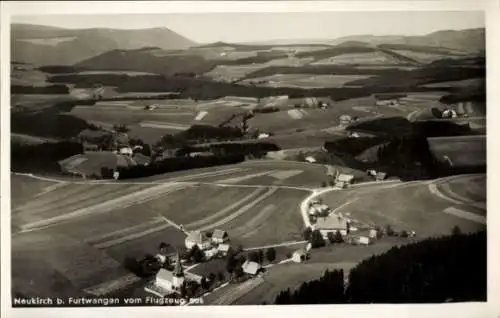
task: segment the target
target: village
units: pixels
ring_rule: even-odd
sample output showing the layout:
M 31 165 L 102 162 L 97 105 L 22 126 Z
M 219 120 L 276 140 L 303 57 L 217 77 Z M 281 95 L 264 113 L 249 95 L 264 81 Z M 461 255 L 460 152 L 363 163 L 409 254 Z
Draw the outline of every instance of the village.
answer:
M 286 263 L 296 263 L 298 267 L 302 263 L 307 263 L 314 251 L 324 247 L 334 245 L 338 248 L 345 246 L 365 246 L 374 244 L 385 236 L 398 237 L 404 240 L 416 236 L 416 231 L 404 229 L 396 230 L 389 225 L 383 226 L 363 223 L 351 217 L 349 213 L 343 214 L 325 204 L 320 198 L 306 199 L 308 219 L 301 244 L 296 244 L 294 252 L 277 253 L 277 245 L 259 249 L 254 248 L 246 249 L 239 243 L 237 238 L 232 239 L 226 231 L 219 228 L 212 231 L 186 231 L 181 224 L 180 228 L 186 235 L 183 247 L 176 247 L 164 242 L 160 243 L 157 255 L 146 255 L 142 261 L 141 269 L 147 268 L 145 291 L 155 297 L 166 298 L 197 299 L 229 284 L 239 284 L 256 278 L 265 279 L 266 269 Z M 333 189 L 340 190 L 347 189 L 353 182 L 354 176 L 339 173 L 334 176 Z M 376 182 L 383 181 L 386 173 L 377 173 L 371 171 Z M 192 270 L 203 265 L 207 270 L 196 273 Z

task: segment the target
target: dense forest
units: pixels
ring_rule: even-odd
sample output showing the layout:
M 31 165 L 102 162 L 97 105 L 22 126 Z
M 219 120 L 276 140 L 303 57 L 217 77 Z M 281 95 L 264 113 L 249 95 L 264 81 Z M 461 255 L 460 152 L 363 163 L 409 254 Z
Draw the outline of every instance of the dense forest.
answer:
M 60 167 L 57 162 L 77 154 L 82 153 L 83 149 L 82 144 L 74 142 L 64 142 L 54 143 L 45 143 L 37 145 L 24 145 L 16 143 L 11 143 L 11 170 L 15 172 L 46 173 L 60 173 Z
M 11 94 L 69 94 L 69 89 L 66 85 L 62 85 L 58 84 L 60 85 L 37 86 L 29 86 L 15 85 L 11 85 Z
M 361 262 L 349 272 L 348 280 L 344 280 L 344 274 L 342 270 L 327 271 L 319 280 L 304 283 L 295 291 L 287 290 L 283 291 L 276 297 L 275 304 L 328 304 L 351 303 L 361 304 L 374 303 L 431 303 L 477 301 L 486 301 L 487 287 L 487 240 L 485 231 L 469 234 L 461 234 L 458 228 L 452 235 L 438 238 L 430 238 L 423 241 L 402 246 L 394 247 L 381 255 L 373 256 Z

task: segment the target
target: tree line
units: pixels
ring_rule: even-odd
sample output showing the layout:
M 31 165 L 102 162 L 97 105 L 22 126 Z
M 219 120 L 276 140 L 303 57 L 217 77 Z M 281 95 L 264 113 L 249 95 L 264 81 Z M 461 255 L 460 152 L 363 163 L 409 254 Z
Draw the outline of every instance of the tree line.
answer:
M 281 292 L 275 299 L 275 304 L 344 304 L 353 303 L 357 304 L 380 303 L 432 303 L 478 301 L 486 301 L 487 283 L 486 231 L 469 234 L 464 234 L 454 228 L 453 235 L 426 239 L 420 242 L 394 247 L 382 254 L 364 260 L 351 269 L 346 280 L 342 270 L 327 271 L 320 279 L 304 283 L 295 292 L 288 289 Z

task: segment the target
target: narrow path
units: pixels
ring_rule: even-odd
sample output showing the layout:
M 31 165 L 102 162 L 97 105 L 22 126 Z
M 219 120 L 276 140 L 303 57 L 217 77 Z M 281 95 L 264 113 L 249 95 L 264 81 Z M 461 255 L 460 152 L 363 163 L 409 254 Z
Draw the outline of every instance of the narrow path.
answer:
M 306 241 L 289 241 L 291 242 L 287 242 L 276 244 L 267 245 L 263 246 L 253 247 L 243 249 L 244 251 L 259 250 L 270 248 L 280 247 L 287 246 L 297 245 L 301 244 L 305 244 L 308 242 Z

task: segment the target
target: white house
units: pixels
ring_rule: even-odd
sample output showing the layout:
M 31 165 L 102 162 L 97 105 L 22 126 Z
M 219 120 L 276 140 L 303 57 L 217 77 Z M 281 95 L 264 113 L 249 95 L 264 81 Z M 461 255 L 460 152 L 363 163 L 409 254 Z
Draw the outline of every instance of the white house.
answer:
M 133 152 L 132 148 L 128 147 L 123 147 L 119 149 L 119 154 L 123 155 L 127 155 L 132 156 Z
M 369 237 L 363 236 L 359 236 L 358 239 L 358 243 L 362 245 L 368 245 L 372 243 L 372 241 Z
M 227 232 L 223 230 L 217 229 L 213 232 L 211 239 L 213 243 L 220 244 L 225 242 L 229 240 L 229 237 Z
M 306 161 L 310 163 L 314 163 L 318 161 L 314 158 L 315 157 L 309 156 L 305 158 L 305 162 Z
M 353 182 L 354 178 L 354 176 L 349 174 L 339 174 L 336 180 L 338 182 L 343 182 L 349 184 Z
M 301 249 L 297 250 L 292 254 L 292 256 L 291 260 L 297 263 L 301 263 L 308 259 L 308 251 L 304 248 Z
M 218 247 L 217 246 L 219 252 L 223 255 L 227 255 L 228 252 L 230 248 L 230 245 L 228 244 L 219 244 Z
M 261 268 L 261 266 L 259 263 L 251 261 L 246 260 L 243 264 L 242 267 L 244 273 L 251 275 L 256 275 Z
M 373 229 L 372 228 L 369 232 L 369 238 L 373 239 L 377 238 L 378 232 L 377 234 L 377 230 Z
M 271 136 L 267 133 L 261 133 L 258 135 L 258 139 L 265 139 L 270 137 Z
M 387 177 L 387 173 L 383 172 L 378 172 L 375 177 L 376 179 L 376 181 L 384 181 Z
M 193 231 L 188 234 L 185 240 L 185 244 L 186 248 L 190 249 L 194 247 L 196 245 L 202 250 L 206 250 L 210 248 L 211 247 L 211 243 L 206 234 L 199 231 Z
M 318 218 L 316 224 L 313 225 L 314 229 L 318 229 L 324 238 L 327 239 L 328 237 L 328 233 L 334 233 L 339 232 L 343 235 L 347 235 L 349 231 L 349 223 L 347 219 L 343 217 L 338 215 L 331 214 L 326 217 L 322 217 Z

